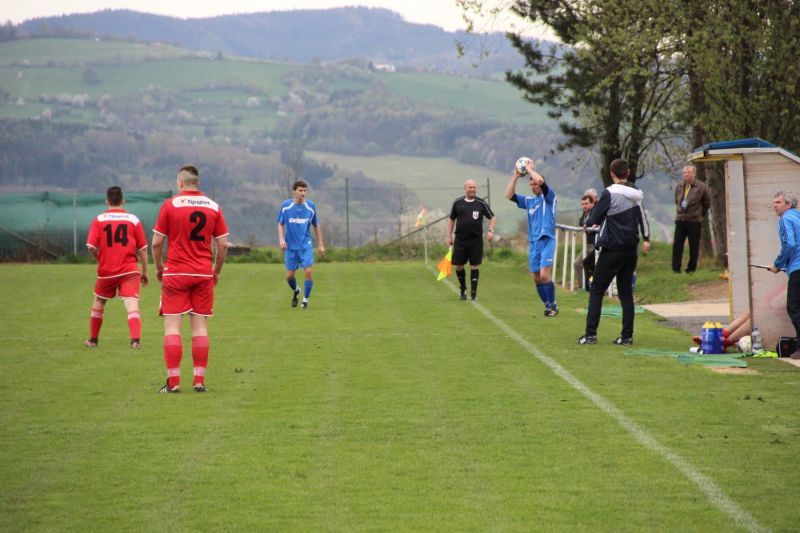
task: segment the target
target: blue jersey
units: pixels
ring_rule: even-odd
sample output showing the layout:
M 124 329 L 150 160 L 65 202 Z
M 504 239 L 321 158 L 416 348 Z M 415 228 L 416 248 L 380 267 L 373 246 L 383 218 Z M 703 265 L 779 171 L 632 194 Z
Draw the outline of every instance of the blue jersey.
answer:
M 557 202 L 555 194 L 546 184 L 542 184 L 542 194 L 535 196 L 523 196 L 515 194 L 512 196 L 511 201 L 515 202 L 519 208 L 527 210 L 528 226 L 528 237 L 530 242 L 536 241 L 542 237 L 546 237 L 555 238 L 555 224 L 557 212 Z
M 309 199 L 300 204 L 295 204 L 291 198 L 282 202 L 277 218 L 277 222 L 284 226 L 285 238 L 288 250 L 293 250 L 298 251 L 313 248 L 313 242 L 310 233 L 310 229 L 313 224 L 315 228 L 318 224 L 315 205 Z
M 785 269 L 787 274 L 800 270 L 800 211 L 794 208 L 790 208 L 783 213 L 778 222 L 778 231 L 781 244 L 781 249 L 780 253 L 773 263 L 775 267 L 781 269 Z

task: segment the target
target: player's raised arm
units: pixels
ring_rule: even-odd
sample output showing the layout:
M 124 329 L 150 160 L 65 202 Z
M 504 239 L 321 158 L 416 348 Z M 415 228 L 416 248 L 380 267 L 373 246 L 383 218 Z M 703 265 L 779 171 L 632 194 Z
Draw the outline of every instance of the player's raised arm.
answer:
M 509 200 L 514 201 L 515 190 L 518 179 L 523 176 L 515 169 L 511 177 L 506 189 L 505 193 L 505 197 Z

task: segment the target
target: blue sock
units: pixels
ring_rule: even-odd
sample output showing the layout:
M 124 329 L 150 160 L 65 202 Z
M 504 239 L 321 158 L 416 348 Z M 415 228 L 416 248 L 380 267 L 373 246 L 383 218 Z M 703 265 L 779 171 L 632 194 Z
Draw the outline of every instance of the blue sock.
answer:
M 545 305 L 545 306 L 549 308 L 546 284 L 536 284 L 536 288 L 540 298 Z
M 304 299 L 308 299 L 311 293 L 311 292 L 313 285 L 313 281 L 311 280 L 305 280 L 304 285 Z
M 548 299 L 547 302 L 548 307 L 552 308 L 556 308 L 556 292 L 554 282 L 551 281 L 545 284 Z
M 290 278 L 292 279 L 287 279 L 287 282 L 290 287 L 293 290 L 291 291 L 296 291 L 297 289 L 297 285 L 296 278 Z

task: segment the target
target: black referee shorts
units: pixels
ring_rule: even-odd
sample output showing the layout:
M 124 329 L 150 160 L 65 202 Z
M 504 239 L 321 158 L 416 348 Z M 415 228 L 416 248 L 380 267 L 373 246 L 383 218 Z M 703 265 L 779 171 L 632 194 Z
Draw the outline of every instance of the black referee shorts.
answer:
M 454 242 L 452 264 L 457 265 L 465 265 L 468 261 L 471 266 L 481 265 L 483 253 L 483 236 L 464 239 L 456 239 Z

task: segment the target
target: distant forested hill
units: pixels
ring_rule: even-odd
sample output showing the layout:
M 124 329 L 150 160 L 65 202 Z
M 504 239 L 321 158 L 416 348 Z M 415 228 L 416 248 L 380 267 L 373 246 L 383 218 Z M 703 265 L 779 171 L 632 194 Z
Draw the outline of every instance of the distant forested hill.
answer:
M 359 58 L 378 63 L 390 63 L 398 66 L 475 74 L 482 74 L 520 68 L 523 60 L 499 34 L 494 41 L 495 45 L 491 55 L 476 70 L 468 60 L 456 58 L 455 40 L 465 38 L 465 34 L 448 32 L 436 26 L 406 22 L 399 14 L 385 9 L 358 7 L 348 7 L 325 10 L 304 10 L 233 15 L 199 19 L 181 19 L 126 10 L 106 10 L 95 13 L 33 19 L 18 26 L 23 31 L 30 34 L 47 35 L 55 29 L 71 29 L 87 31 L 97 35 L 145 41 L 156 41 L 175 44 L 195 50 L 291 62 L 306 63 L 313 60 L 330 61 Z
M 207 189 L 225 205 L 233 237 L 274 243 L 274 212 L 295 177 L 308 179 L 325 217 L 330 244 L 344 242 L 345 180 L 349 179 L 352 223 L 362 237 L 373 238 L 377 227 L 396 235 L 398 217 L 433 201 L 435 194 L 457 195 L 466 177 L 483 179 L 490 170 L 506 174 L 520 154 L 536 157 L 539 170 L 557 182 L 565 212 L 587 186 L 598 186 L 590 151 L 553 152 L 563 137 L 544 109 L 528 104 L 508 83 L 429 72 L 378 72 L 357 62 L 317 65 L 253 60 L 163 45 L 91 38 L 31 38 L 0 42 L 0 191 L 74 190 L 100 193 L 110 184 L 119 184 L 127 190 L 163 190 L 183 162 L 192 162 L 201 167 Z M 403 173 L 382 171 L 382 165 L 418 165 L 431 176 L 424 186 L 402 179 Z M 324 154 L 338 154 L 341 168 Z M 667 186 L 663 196 L 672 198 Z

